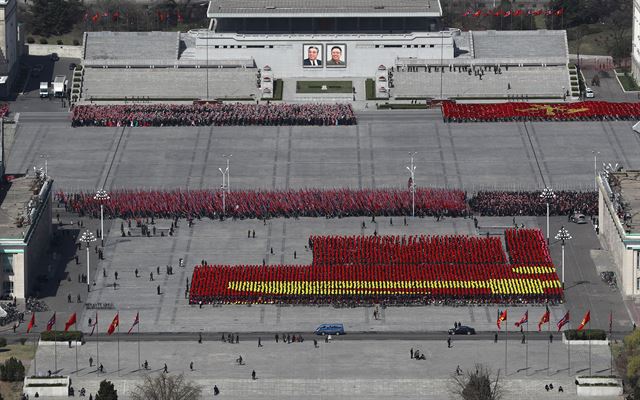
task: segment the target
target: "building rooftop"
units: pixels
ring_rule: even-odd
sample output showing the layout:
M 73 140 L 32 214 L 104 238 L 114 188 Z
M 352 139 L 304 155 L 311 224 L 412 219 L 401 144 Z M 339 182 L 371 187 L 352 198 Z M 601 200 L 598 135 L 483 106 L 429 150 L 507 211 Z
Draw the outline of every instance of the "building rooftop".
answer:
M 640 170 L 622 170 L 617 172 L 610 172 L 608 182 L 612 192 L 611 199 L 616 212 L 627 233 L 640 233 Z
M 100 32 L 85 32 L 85 45 L 86 47 L 84 56 L 85 60 L 97 61 L 100 60 L 162 60 L 166 62 L 168 60 L 177 60 L 180 43 L 180 32 L 120 32 L 102 31 Z
M 259 18 L 282 17 L 363 17 L 369 16 L 384 17 L 441 17 L 442 13 L 439 0 L 352 0 L 348 1 L 340 0 L 210 0 L 207 14 L 209 18 Z
M 49 183 L 52 181 L 46 181 L 37 176 L 28 175 L 14 179 L 10 182 L 6 183 L 0 183 L 0 239 L 23 239 L 27 234 L 30 228 L 31 222 L 38 209 L 39 201 L 42 190 L 45 183 Z
M 568 51 L 566 35 L 566 31 L 562 30 L 509 31 L 489 31 L 472 31 L 472 38 L 473 54 L 475 58 L 492 58 L 501 59 L 505 58 L 518 59 L 537 59 L 542 58 L 546 59 L 559 58 L 568 59 Z

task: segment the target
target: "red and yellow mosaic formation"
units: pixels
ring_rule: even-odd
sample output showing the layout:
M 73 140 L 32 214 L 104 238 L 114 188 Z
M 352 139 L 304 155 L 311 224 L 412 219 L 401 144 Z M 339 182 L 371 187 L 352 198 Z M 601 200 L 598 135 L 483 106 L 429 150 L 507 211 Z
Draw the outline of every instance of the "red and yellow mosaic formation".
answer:
M 505 237 L 509 258 L 508 262 L 499 238 L 484 238 L 461 236 L 414 236 L 410 237 L 388 236 L 377 237 L 351 236 L 312 236 L 314 262 L 310 266 L 227 266 L 219 265 L 197 266 L 194 271 L 191 287 L 190 302 L 239 303 L 327 303 L 344 301 L 400 303 L 426 303 L 442 300 L 459 300 L 489 302 L 556 302 L 562 300 L 563 292 L 544 239 L 539 230 L 521 229 L 505 231 Z

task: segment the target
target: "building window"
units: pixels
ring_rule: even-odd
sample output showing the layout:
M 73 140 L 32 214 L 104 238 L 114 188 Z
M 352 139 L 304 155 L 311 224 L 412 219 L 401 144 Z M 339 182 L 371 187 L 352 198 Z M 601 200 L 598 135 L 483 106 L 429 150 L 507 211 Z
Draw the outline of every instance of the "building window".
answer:
M 0 255 L 0 262 L 2 269 L 2 271 L 6 274 L 13 275 L 13 254 L 9 253 L 3 253 L 1 254 Z
M 14 287 L 14 283 L 11 281 L 4 281 L 3 284 L 3 294 L 13 294 Z

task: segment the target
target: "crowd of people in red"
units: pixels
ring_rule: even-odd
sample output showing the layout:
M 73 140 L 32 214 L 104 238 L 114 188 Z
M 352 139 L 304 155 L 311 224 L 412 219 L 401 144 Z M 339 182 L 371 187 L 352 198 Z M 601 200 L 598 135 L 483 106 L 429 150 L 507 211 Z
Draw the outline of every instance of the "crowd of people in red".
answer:
M 640 103 L 616 103 L 600 101 L 549 104 L 539 103 L 524 103 L 520 102 L 510 103 L 480 104 L 463 104 L 445 100 L 442 104 L 443 119 L 448 122 L 484 122 L 507 121 L 573 121 L 596 120 L 634 120 L 640 118 Z
M 191 282 L 189 299 L 191 304 L 267 303 L 360 305 L 376 303 L 391 304 L 472 303 L 554 303 L 562 301 L 563 292 L 555 269 L 550 262 L 545 241 L 540 230 L 508 229 L 506 235 L 512 263 L 507 263 L 499 240 L 495 238 L 471 238 L 460 236 L 428 237 L 328 237 L 316 236 L 311 239 L 314 259 L 312 265 L 255 266 L 201 265 L 195 267 Z
M 382 215 L 410 215 L 412 204 L 411 194 L 408 190 L 388 189 L 345 189 L 308 189 L 273 191 L 244 190 L 232 191 L 225 195 L 225 217 L 242 218 L 307 217 L 336 217 Z M 120 218 L 151 217 L 162 218 L 193 218 L 200 217 L 219 218 L 223 216 L 223 204 L 221 191 L 203 190 L 142 191 L 138 190 L 117 190 L 109 193 L 110 199 L 103 202 L 105 215 Z M 416 215 L 436 215 L 441 212 L 451 216 L 463 215 L 467 208 L 464 191 L 457 190 L 417 188 L 415 195 Z M 87 192 L 74 194 L 57 192 L 57 200 L 64 204 L 67 210 L 95 217 L 100 215 L 100 202 L 94 199 L 94 193 Z
M 181 105 L 173 104 L 87 105 L 81 105 L 73 107 L 72 122 L 72 127 L 87 126 L 119 126 L 142 127 L 177 126 L 270 125 L 353 125 L 357 123 L 355 114 L 350 104 L 288 104 L 206 103 Z
M 529 215 L 541 216 L 546 215 L 546 200 L 540 196 L 542 191 L 479 191 L 469 201 L 469 205 L 474 214 L 485 216 L 506 216 Z M 569 215 L 574 212 L 580 212 L 586 215 L 597 215 L 598 200 L 596 192 L 562 191 L 555 191 L 555 197 L 549 203 L 549 214 L 554 216 L 563 215 Z
M 199 218 L 206 217 L 214 219 L 225 217 L 238 218 L 318 217 L 381 216 L 411 216 L 412 200 L 410 191 L 397 189 L 344 189 L 308 189 L 273 191 L 247 190 L 232 191 L 225 195 L 225 212 L 223 213 L 222 192 L 210 190 L 116 190 L 109 193 L 110 199 L 103 201 L 105 215 L 112 218 Z M 469 199 L 462 190 L 416 188 L 415 199 L 415 216 L 461 216 L 474 215 L 489 216 L 546 215 L 546 202 L 540 195 L 540 191 L 515 192 L 499 191 L 481 191 Z M 597 192 L 558 191 L 550 204 L 550 215 L 567 215 L 577 211 L 590 215 L 597 215 Z M 84 216 L 100 217 L 100 201 L 96 200 L 93 192 L 70 193 L 58 192 L 55 198 L 68 210 Z
M 313 253 L 313 266 L 350 265 L 360 266 L 368 265 L 427 264 L 505 264 L 506 260 L 500 239 L 496 237 L 476 237 L 460 235 L 448 236 L 430 236 L 422 235 L 418 236 L 310 236 Z

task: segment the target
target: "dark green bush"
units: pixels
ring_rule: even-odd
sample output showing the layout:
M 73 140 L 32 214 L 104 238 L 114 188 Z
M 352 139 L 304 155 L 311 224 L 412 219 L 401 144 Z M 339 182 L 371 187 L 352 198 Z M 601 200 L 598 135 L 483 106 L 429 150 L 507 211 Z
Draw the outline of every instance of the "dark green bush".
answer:
M 6 347 L 7 343 L 7 342 L 6 338 L 2 337 L 0 337 L 0 348 Z
M 74 39 L 72 43 L 73 43 L 74 46 L 76 46 L 80 45 L 80 43 L 78 39 Z
M 579 331 L 573 329 L 565 331 L 565 337 L 569 340 L 607 340 L 607 335 L 605 331 L 600 329 L 592 329 Z
M 4 364 L 0 364 L 0 380 L 13 382 L 20 381 L 24 380 L 25 374 L 25 368 L 21 361 L 16 359 L 15 357 L 12 357 L 6 360 Z
M 70 331 L 66 332 L 62 331 L 45 331 L 41 333 L 41 340 L 46 341 L 59 341 L 63 342 L 71 340 L 74 341 L 78 340 L 82 340 L 84 334 L 80 331 Z
M 48 42 L 46 38 L 41 38 L 39 42 L 41 43 L 39 44 L 48 44 Z
M 58 38 L 57 43 L 58 45 L 62 45 L 64 44 L 63 40 L 59 39 Z
M 29 36 L 28 38 L 27 36 L 27 43 L 31 44 L 35 43 L 35 39 L 33 37 Z

